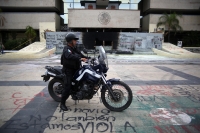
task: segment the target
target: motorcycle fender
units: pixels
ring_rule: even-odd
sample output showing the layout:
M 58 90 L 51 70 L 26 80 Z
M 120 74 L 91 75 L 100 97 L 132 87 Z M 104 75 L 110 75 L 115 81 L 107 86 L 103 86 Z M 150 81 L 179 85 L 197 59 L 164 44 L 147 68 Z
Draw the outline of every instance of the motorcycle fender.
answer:
M 50 78 L 50 76 L 48 75 L 43 75 L 40 77 L 43 77 L 43 81 L 47 82 Z
M 61 75 L 56 75 L 55 78 L 62 79 L 67 75 L 64 74 L 59 74 Z
M 113 78 L 106 81 L 108 82 L 112 82 L 116 81 L 116 82 L 120 80 L 121 79 L 117 79 Z
M 120 80 L 121 79 L 117 79 L 114 78 L 107 80 L 107 84 L 111 86 L 113 85 L 110 83 L 115 82 L 116 82 Z M 105 85 L 103 85 L 101 91 L 105 91 L 106 89 Z

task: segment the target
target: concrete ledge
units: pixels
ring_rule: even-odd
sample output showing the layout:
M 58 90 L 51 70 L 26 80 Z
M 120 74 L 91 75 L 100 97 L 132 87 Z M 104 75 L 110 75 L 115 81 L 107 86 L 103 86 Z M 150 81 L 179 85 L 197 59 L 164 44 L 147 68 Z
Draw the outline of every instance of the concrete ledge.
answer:
M 18 50 L 4 50 L 4 53 L 9 53 L 18 52 Z
M 30 59 L 41 58 L 49 56 L 55 53 L 56 49 L 56 47 L 55 47 L 51 49 L 46 49 L 46 43 L 44 42 L 35 42 L 22 49 L 16 52 L 12 52 L 6 53 L 0 56 L 0 59 L 6 59 L 4 60 L 9 59 Z
M 193 53 L 200 53 L 200 47 L 182 47 L 182 48 L 187 50 Z
M 184 49 L 200 49 L 200 47 L 181 47 Z
M 7 53 L 0 56 L 0 59 L 5 59 L 3 60 L 10 59 L 32 59 L 43 58 L 51 55 L 55 53 L 56 49 L 57 48 L 54 48 L 50 49 L 43 49 L 42 52 L 21 52 L 23 51 L 19 52 L 20 51 L 12 53 Z
M 46 51 L 44 52 L 39 52 L 34 54 L 35 58 L 41 58 L 49 56 L 55 53 L 56 49 L 56 47 L 55 47 L 51 49 L 46 49 Z
M 170 43 L 163 43 L 162 48 L 163 51 L 165 51 L 176 54 L 188 54 L 193 53 L 180 47 L 174 45 Z
M 166 52 L 162 50 L 157 50 L 159 49 L 152 48 L 152 49 L 157 55 L 173 58 L 177 58 L 188 59 L 186 58 L 191 59 L 200 59 L 200 54 L 192 53 L 191 52 L 186 54 L 187 53 L 183 54 L 177 53 L 178 54 L 173 53 L 169 53 L 172 51 L 168 52 Z
M 170 43 L 163 43 L 162 50 L 160 50 L 153 48 L 152 49 L 157 55 L 173 58 L 179 58 L 188 59 L 186 58 L 191 59 L 198 59 L 200 58 L 200 54 L 191 52 L 184 49 L 180 47 L 174 45 Z
M 35 42 L 27 46 L 26 47 L 19 50 L 21 52 L 37 52 L 41 51 L 46 48 L 46 43 L 44 42 Z

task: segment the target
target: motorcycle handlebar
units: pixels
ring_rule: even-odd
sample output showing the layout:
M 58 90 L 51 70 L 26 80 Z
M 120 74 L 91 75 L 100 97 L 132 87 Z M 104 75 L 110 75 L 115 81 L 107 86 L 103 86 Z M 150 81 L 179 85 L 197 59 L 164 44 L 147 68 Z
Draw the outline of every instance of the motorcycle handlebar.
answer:
M 97 64 L 95 64 L 96 58 L 88 58 L 88 60 L 84 63 L 87 63 L 94 66 L 95 65 Z

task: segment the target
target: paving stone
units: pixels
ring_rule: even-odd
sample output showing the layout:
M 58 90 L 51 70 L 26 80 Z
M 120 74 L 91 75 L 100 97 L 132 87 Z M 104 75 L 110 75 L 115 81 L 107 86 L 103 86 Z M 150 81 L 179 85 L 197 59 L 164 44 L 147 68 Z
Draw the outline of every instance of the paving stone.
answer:
M 194 60 L 176 59 L 163 57 L 159 57 L 155 55 L 122 56 L 108 55 L 109 61 L 109 69 L 107 78 L 118 78 L 129 85 L 133 93 L 133 98 L 132 103 L 129 108 L 122 112 L 116 112 L 108 110 L 103 104 L 100 97 L 100 92 L 91 100 L 78 101 L 76 102 L 69 98 L 66 103 L 70 110 L 69 112 L 60 112 L 59 103 L 54 101 L 50 96 L 47 89 L 48 82 L 43 82 L 41 76 L 46 70 L 44 69 L 45 65 L 54 66 L 60 66 L 60 55 L 54 55 L 42 59 L 20 60 L 0 60 L 0 133 L 52 133 L 56 132 L 61 133 L 67 132 L 72 133 L 82 133 L 87 132 L 96 133 L 100 132 L 107 133 L 111 132 L 118 133 L 169 133 L 173 132 L 180 133 L 200 133 L 200 60 Z M 181 124 L 177 125 L 178 122 L 183 123 L 188 120 L 189 124 Z M 184 119 L 179 115 L 185 115 Z M 151 115 L 153 111 L 155 114 Z

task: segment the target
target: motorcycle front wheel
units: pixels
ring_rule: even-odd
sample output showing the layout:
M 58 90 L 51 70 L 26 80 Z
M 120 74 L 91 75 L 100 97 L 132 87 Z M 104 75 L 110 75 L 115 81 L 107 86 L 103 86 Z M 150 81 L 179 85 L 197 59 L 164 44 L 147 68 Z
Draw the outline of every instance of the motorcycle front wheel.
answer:
M 101 94 L 101 98 L 103 103 L 109 110 L 113 111 L 120 112 L 128 108 L 132 102 L 132 98 L 133 98 L 131 89 L 130 88 L 128 85 L 121 81 L 114 81 L 110 83 L 112 84 L 111 89 L 112 90 L 115 97 L 115 99 L 112 97 L 108 89 L 104 90 L 102 90 Z
M 55 101 L 60 102 L 61 100 L 61 98 L 62 92 L 64 88 L 64 84 L 62 80 L 58 79 L 53 79 L 49 82 L 48 86 L 48 90 L 50 95 Z

